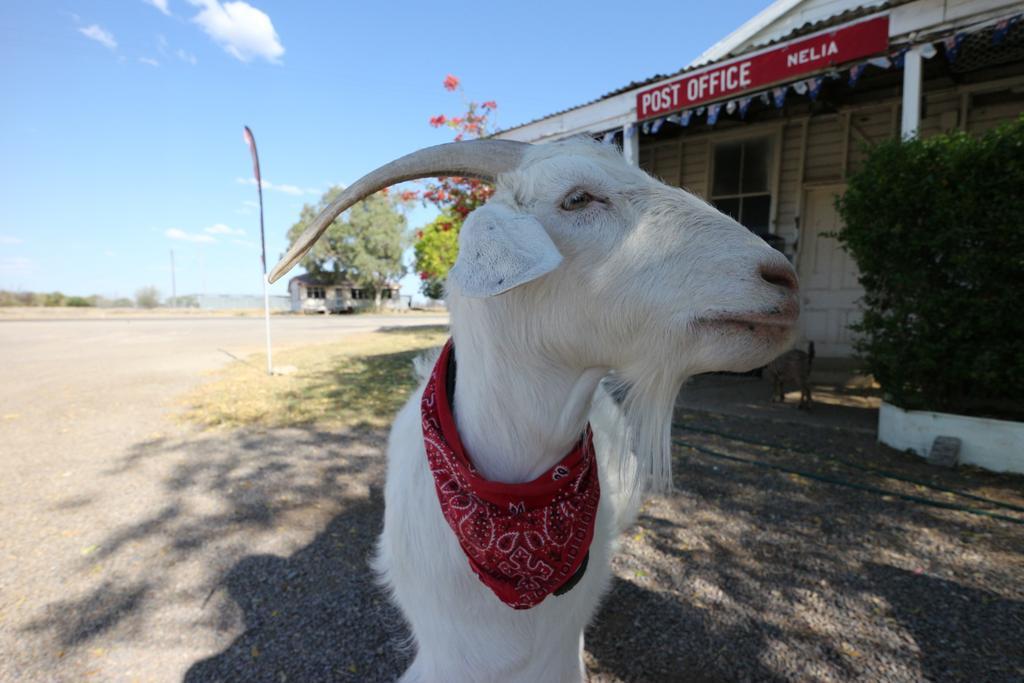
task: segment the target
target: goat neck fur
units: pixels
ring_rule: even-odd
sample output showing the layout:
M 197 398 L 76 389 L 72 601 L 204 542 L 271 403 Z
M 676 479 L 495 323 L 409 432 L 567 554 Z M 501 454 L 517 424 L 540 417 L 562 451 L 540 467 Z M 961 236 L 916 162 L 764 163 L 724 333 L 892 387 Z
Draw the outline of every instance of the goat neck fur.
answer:
M 441 513 L 425 453 L 419 409 L 422 387 L 397 416 L 389 440 L 385 521 L 374 565 L 410 624 L 416 653 L 404 681 L 580 681 L 586 678 L 582 659 L 583 631 L 607 589 L 616 537 L 634 519 L 639 490 L 646 486 L 667 487 L 670 481 L 670 426 L 674 397 L 688 374 L 716 370 L 745 371 L 768 362 L 789 344 L 795 319 L 795 277 L 786 259 L 744 228 L 683 190 L 666 186 L 627 164 L 614 150 L 579 140 L 529 148 L 518 167 L 499 176 L 492 201 L 469 216 L 460 235 L 460 256 L 450 275 L 448 299 L 458 372 L 453 408 L 459 435 L 477 470 L 488 479 L 508 483 L 528 482 L 553 466 L 579 439 L 589 419 L 593 426 L 601 493 L 587 571 L 574 589 L 525 611 L 511 610 L 477 579 Z M 610 372 L 626 399 L 618 406 L 599 384 Z M 420 363 L 423 378 L 432 361 Z

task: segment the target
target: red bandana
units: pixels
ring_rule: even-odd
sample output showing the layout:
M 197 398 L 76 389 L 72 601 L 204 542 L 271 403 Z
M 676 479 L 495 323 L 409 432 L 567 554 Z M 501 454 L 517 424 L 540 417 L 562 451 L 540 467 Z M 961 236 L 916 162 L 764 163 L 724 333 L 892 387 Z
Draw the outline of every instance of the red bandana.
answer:
M 495 483 L 482 478 L 466 455 L 455 425 L 445 382 L 453 346 L 450 339 L 443 349 L 426 386 L 421 403 L 424 442 L 443 515 L 457 537 L 473 571 L 506 604 L 518 610 L 533 607 L 564 586 L 569 586 L 584 565 L 593 536 L 600 491 L 590 425 L 576 447 L 561 461 L 534 481 L 520 484 Z

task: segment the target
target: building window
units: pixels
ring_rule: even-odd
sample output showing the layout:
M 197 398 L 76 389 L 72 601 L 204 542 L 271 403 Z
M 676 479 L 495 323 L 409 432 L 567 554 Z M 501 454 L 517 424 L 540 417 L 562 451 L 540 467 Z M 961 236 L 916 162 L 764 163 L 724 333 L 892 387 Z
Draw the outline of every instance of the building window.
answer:
M 756 234 L 765 235 L 769 233 L 771 199 L 770 182 L 770 167 L 772 155 L 772 146 L 770 138 L 758 138 L 716 144 L 714 149 L 711 203 L 722 212 L 730 216 Z
M 307 298 L 316 299 L 325 299 L 325 289 L 322 287 L 307 287 Z
M 383 289 L 381 292 L 381 298 L 384 299 L 391 299 L 392 297 L 392 293 L 393 293 L 391 289 Z
M 363 300 L 368 298 L 364 289 L 359 289 L 353 288 L 351 291 L 351 295 L 352 299 L 357 300 Z

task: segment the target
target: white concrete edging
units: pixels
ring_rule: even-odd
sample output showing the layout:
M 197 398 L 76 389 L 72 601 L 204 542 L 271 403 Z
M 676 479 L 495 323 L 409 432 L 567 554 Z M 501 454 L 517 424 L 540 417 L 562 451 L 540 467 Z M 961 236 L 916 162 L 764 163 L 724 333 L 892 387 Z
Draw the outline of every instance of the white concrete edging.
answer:
M 907 411 L 883 401 L 879 410 L 878 440 L 884 444 L 899 450 L 910 450 L 926 458 L 936 436 L 950 436 L 961 439 L 959 463 L 974 465 L 997 472 L 1024 473 L 1024 422 L 1008 421 L 926 411 Z

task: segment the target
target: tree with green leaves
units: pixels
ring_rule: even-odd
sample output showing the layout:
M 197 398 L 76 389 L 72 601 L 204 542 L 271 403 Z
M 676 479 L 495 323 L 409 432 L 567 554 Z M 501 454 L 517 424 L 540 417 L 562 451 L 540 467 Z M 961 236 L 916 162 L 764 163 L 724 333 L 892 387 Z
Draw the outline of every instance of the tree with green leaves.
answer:
M 159 304 L 160 298 L 160 294 L 156 287 L 151 286 L 147 286 L 136 291 L 135 295 L 136 305 L 140 307 L 149 309 L 156 308 Z
M 380 307 L 382 293 L 387 286 L 401 278 L 406 273 L 401 257 L 407 244 L 406 218 L 399 210 L 403 202 L 384 191 L 375 194 L 358 203 L 331 223 L 322 237 L 303 258 L 301 263 L 309 273 L 331 284 L 348 280 L 356 285 L 374 292 L 375 306 Z M 288 231 L 289 244 L 293 244 L 320 212 L 340 194 L 342 187 L 332 187 L 323 196 L 316 206 L 304 205 L 298 221 Z
M 458 236 L 462 218 L 447 211 L 416 232 L 416 241 L 414 245 L 415 262 L 422 282 L 421 291 L 430 299 L 442 299 L 444 295 L 443 285 L 449 269 L 453 265 L 458 252 Z

